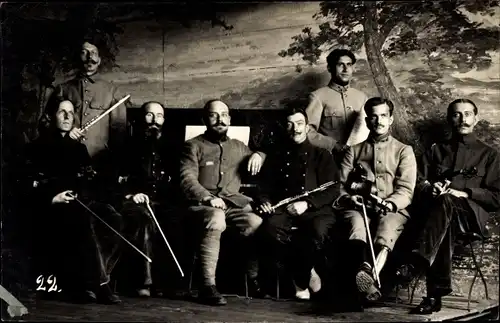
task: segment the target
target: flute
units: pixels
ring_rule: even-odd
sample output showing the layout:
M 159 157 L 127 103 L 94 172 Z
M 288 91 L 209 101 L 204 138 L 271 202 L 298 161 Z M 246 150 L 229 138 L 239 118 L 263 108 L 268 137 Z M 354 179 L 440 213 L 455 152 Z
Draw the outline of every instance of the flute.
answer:
M 82 127 L 82 131 L 86 131 L 99 121 L 118 107 L 123 103 L 130 98 L 130 93 L 120 100 L 115 104 L 105 111 L 99 115 L 93 118 L 89 121 Z
M 315 192 L 322 191 L 329 187 L 330 186 L 340 183 L 340 181 L 329 181 L 314 189 L 298 195 L 284 199 L 278 202 L 278 203 L 271 207 L 273 211 L 282 206 L 290 203 L 300 199 L 306 197 Z

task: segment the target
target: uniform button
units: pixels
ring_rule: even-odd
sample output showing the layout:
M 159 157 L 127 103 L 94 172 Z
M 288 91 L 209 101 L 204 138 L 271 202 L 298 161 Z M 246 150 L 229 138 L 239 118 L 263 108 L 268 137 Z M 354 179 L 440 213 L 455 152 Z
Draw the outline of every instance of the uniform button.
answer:
M 378 164 L 382 163 L 382 161 L 378 160 L 377 162 Z
M 287 166 L 291 165 L 289 164 L 291 163 L 286 163 Z
M 290 154 L 289 150 L 288 152 L 287 150 L 287 155 Z
M 88 104 L 90 102 L 87 100 L 85 100 L 85 104 Z
M 306 188 L 302 187 L 300 188 L 303 190 Z
M 85 111 L 84 116 L 88 116 L 89 114 L 90 113 L 86 112 Z
M 84 83 L 87 83 L 87 79 L 84 79 Z
M 225 174 L 223 173 L 225 172 L 220 172 L 221 175 Z
M 289 177 L 289 175 L 287 174 L 284 176 Z
M 84 90 L 86 94 L 87 93 L 90 91 L 86 89 Z
M 346 109 L 351 110 L 352 108 L 353 107 L 347 106 Z
M 305 177 L 306 175 L 304 172 L 302 176 Z
M 376 150 L 380 150 L 380 147 L 377 147 Z
M 380 175 L 378 175 L 377 178 L 380 179 L 383 177 Z

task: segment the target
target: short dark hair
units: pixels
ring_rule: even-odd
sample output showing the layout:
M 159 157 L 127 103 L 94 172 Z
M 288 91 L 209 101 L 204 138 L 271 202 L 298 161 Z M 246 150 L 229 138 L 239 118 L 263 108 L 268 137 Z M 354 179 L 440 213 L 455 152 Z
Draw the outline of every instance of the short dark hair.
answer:
M 372 108 L 379 105 L 386 104 L 389 108 L 389 112 L 391 117 L 393 115 L 394 105 L 392 101 L 388 99 L 380 97 L 372 97 L 366 101 L 364 106 L 364 110 L 367 116 L 371 115 L 372 111 Z
M 303 108 L 294 106 L 290 106 L 292 107 L 287 107 L 285 110 L 285 120 L 289 117 L 295 114 L 299 113 L 303 115 L 307 124 L 309 123 L 307 114 Z
M 477 115 L 478 113 L 478 109 L 476 105 L 473 101 L 469 99 L 460 98 L 455 100 L 450 103 L 447 109 L 447 117 L 449 118 L 455 105 L 459 103 L 467 103 L 472 105 L 473 107 L 474 114 Z
M 350 57 L 352 61 L 352 65 L 356 63 L 356 58 L 353 52 L 347 49 L 335 49 L 326 58 L 328 67 L 329 66 L 335 66 L 338 62 L 341 57 L 346 56 Z

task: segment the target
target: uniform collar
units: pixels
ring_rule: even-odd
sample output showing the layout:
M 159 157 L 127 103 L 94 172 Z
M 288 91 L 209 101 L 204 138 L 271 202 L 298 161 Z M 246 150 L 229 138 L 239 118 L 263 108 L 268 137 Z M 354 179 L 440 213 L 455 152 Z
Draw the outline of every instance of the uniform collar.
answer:
M 377 136 L 373 136 L 370 132 L 370 134 L 368 137 L 368 141 L 372 143 L 388 142 L 387 141 L 391 138 L 390 132 L 387 132 L 387 133 L 381 136 L 375 137 Z
M 87 80 L 91 83 L 93 84 L 95 83 L 95 79 L 98 74 L 98 73 L 93 74 L 92 76 L 88 76 L 87 74 L 82 71 L 81 70 L 78 74 L 78 78 L 82 80 Z
M 207 130 L 207 131 L 204 132 L 203 137 L 207 140 L 213 143 L 219 143 L 228 141 L 229 137 L 228 138 L 227 134 L 221 137 L 219 137 L 215 135 Z
M 477 140 L 477 138 L 475 134 L 473 133 L 471 133 L 467 135 L 461 135 L 457 134 L 453 136 L 454 141 L 468 145 L 474 144 Z
M 306 152 L 308 149 L 310 145 L 310 143 L 308 139 L 306 138 L 307 139 L 302 142 L 303 143 L 297 144 L 291 140 L 289 142 L 288 146 L 288 150 L 295 152 L 300 152 L 298 153 Z
M 329 82 L 328 87 L 329 87 L 334 90 L 340 93 L 342 93 L 347 92 L 349 88 L 349 84 L 348 84 L 345 86 L 340 85 L 334 82 L 333 79 Z

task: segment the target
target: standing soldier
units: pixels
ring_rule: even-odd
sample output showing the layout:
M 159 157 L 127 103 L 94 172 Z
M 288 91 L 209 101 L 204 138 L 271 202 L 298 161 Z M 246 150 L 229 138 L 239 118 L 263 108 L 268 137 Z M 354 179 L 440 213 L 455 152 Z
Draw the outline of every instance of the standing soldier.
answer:
M 53 94 L 62 99 L 71 100 L 75 106 L 75 125 L 68 135 L 75 140 L 85 137 L 85 143 L 97 169 L 104 165 L 111 166 L 110 153 L 116 154 L 122 148 L 126 133 L 126 109 L 125 104 L 120 105 L 86 132 L 82 131 L 82 126 L 112 106 L 122 98 L 114 84 L 105 80 L 98 70 L 101 63 L 101 59 L 97 45 L 99 39 L 85 39 L 81 46 L 80 51 L 79 71 L 75 78 L 57 86 Z M 45 115 L 45 120 L 49 116 Z
M 309 103 L 306 111 L 311 126 L 308 135 L 310 142 L 314 145 L 327 149 L 332 152 L 339 167 L 347 147 L 364 141 L 367 137 L 369 132 L 364 121 L 366 116 L 363 110 L 363 106 L 368 97 L 362 92 L 349 86 L 352 76 L 356 59 L 354 55 L 350 50 L 344 49 L 336 49 L 327 56 L 327 68 L 331 75 L 331 80 L 328 86 L 320 88 L 310 94 Z

